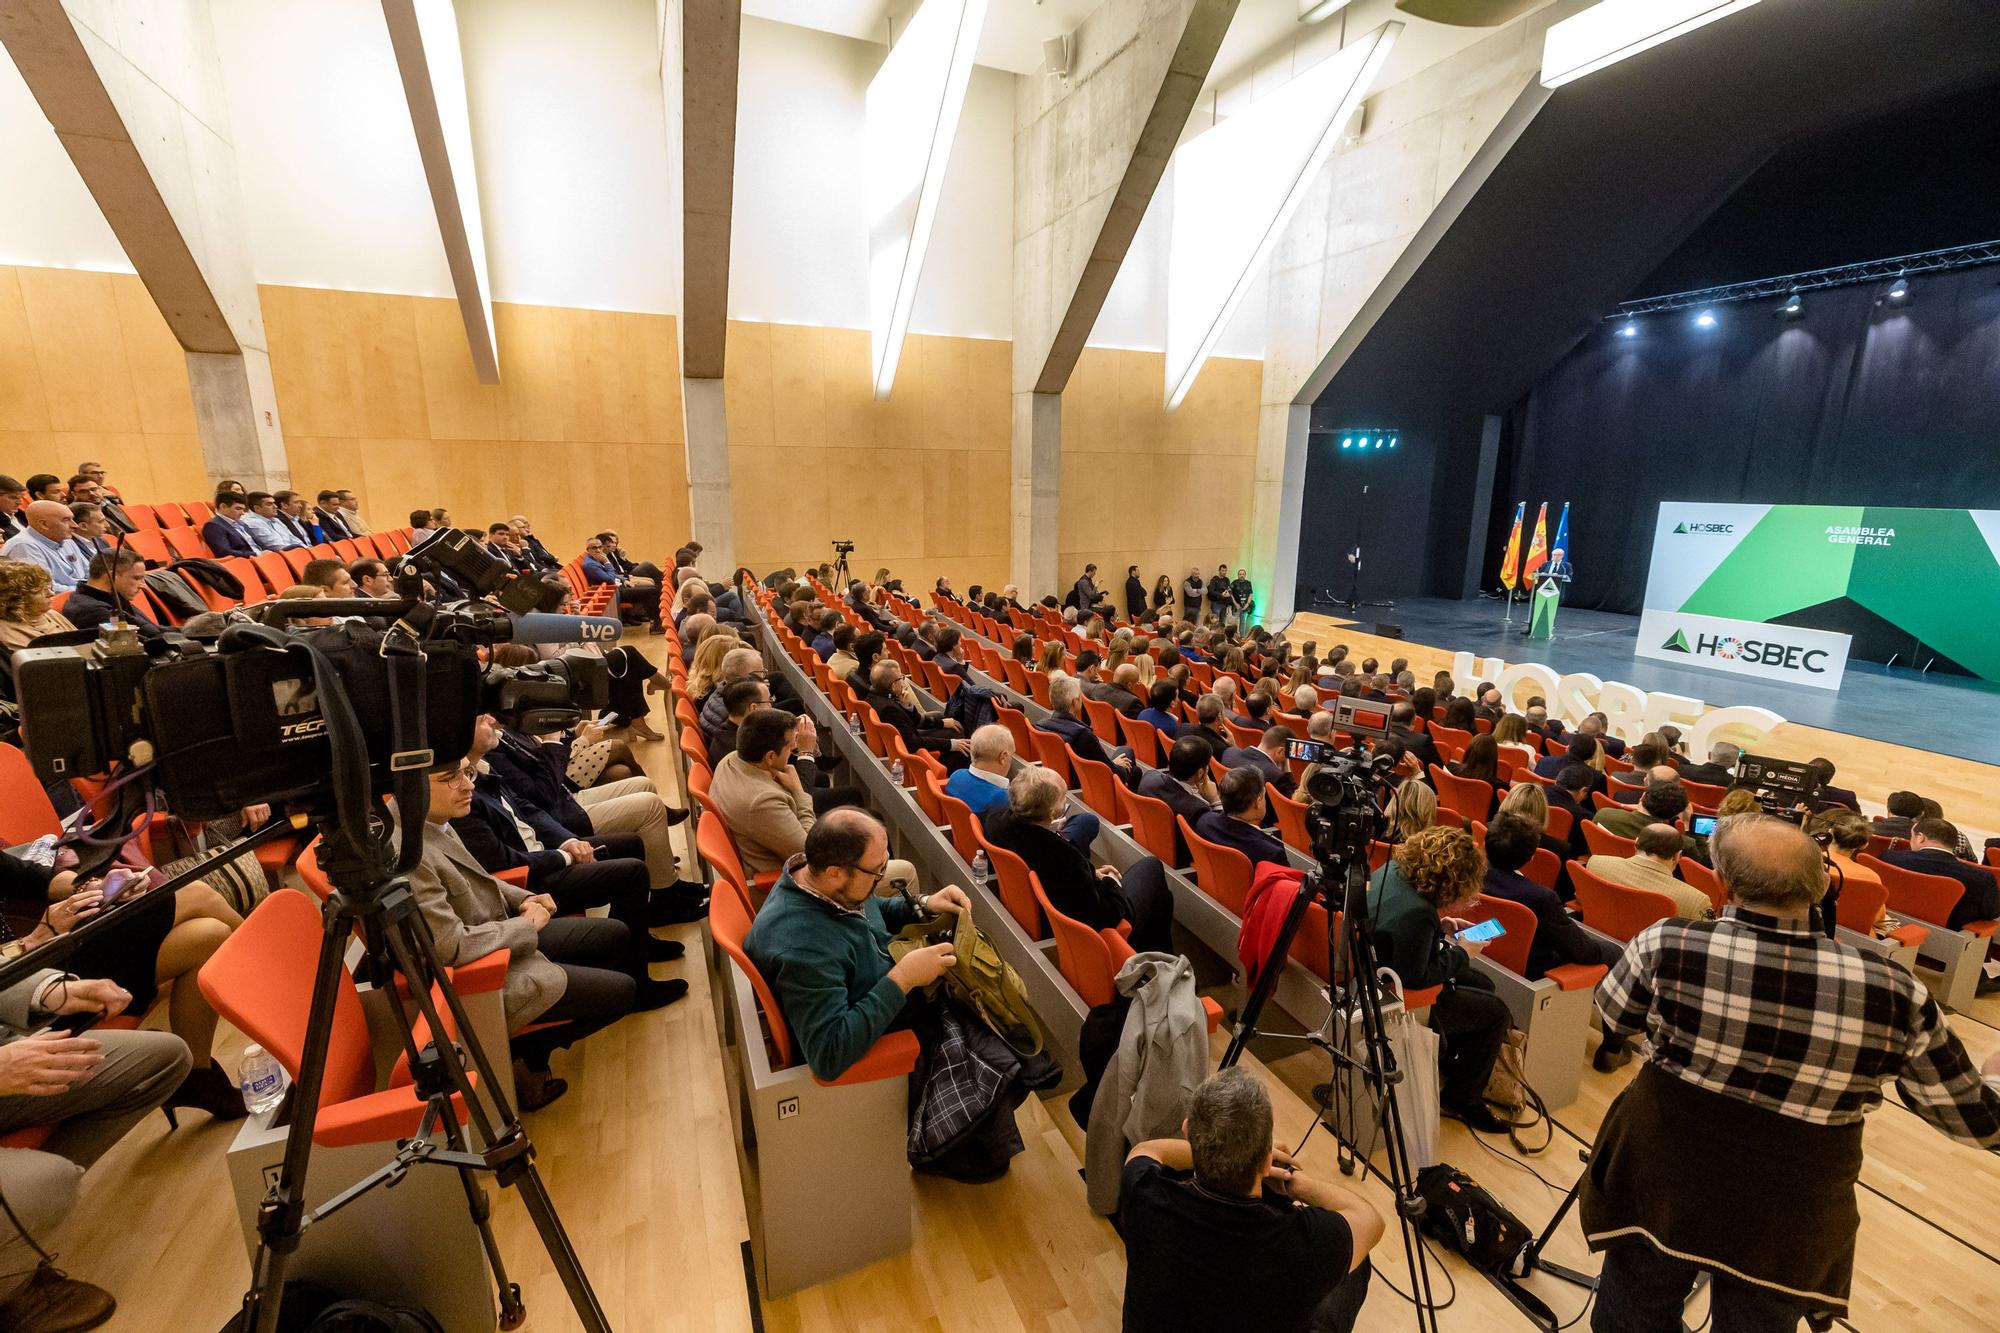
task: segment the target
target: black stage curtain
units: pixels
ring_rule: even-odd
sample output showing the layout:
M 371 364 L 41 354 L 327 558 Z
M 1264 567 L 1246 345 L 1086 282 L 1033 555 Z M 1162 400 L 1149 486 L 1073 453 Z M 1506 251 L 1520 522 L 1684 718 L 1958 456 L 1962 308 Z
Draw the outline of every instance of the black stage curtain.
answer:
M 1492 526 L 1493 569 L 1517 499 L 1529 500 L 1527 524 L 1546 497 L 1552 526 L 1564 500 L 1572 502 L 1570 556 L 1577 574 L 1566 599 L 1572 605 L 1628 613 L 1641 610 L 1658 501 L 1668 500 L 1889 505 L 1946 508 L 2000 508 L 2000 265 L 1913 277 L 1907 309 L 1884 303 L 1885 283 L 1806 293 L 1802 319 L 1779 318 L 1776 301 L 1719 306 L 1715 328 L 1697 328 L 1692 310 L 1642 318 L 1635 337 L 1617 337 L 1613 323 L 1595 330 L 1538 384 L 1514 414 L 1517 430 L 1496 477 Z

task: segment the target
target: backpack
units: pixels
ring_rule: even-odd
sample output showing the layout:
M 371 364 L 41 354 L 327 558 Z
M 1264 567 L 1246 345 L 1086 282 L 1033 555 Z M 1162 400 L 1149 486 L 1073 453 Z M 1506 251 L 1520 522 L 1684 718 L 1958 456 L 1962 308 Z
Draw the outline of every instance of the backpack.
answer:
M 1425 1204 L 1419 1229 L 1488 1275 L 1532 1318 L 1545 1328 L 1557 1328 L 1557 1320 L 1547 1305 L 1516 1281 L 1534 1267 L 1534 1235 L 1522 1221 L 1462 1171 L 1443 1163 L 1419 1170 L 1414 1187 Z
M 980 1020 L 1022 1057 L 1041 1055 L 1048 1046 L 1047 1034 L 1028 1000 L 1019 975 L 984 936 L 968 912 L 958 914 L 953 939 L 956 961 L 936 984 L 979 1016 Z M 942 916 L 921 917 L 906 927 L 888 944 L 892 958 L 899 961 L 906 952 L 932 944 L 944 923 Z

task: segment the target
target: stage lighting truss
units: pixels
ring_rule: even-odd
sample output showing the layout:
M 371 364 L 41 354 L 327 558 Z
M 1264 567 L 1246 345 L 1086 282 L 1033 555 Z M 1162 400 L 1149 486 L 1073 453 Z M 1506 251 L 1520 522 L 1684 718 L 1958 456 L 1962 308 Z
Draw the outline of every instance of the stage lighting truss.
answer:
M 1964 246 L 1670 294 L 1623 302 L 1604 319 L 1626 326 L 1636 317 L 1695 308 L 1784 297 L 1788 306 L 1798 305 L 1801 292 L 1876 282 L 1900 285 L 1905 296 L 1910 291 L 1908 279 L 1915 274 L 1940 272 L 2000 262 L 2000 239 Z M 1894 304 L 1909 303 L 1899 298 Z

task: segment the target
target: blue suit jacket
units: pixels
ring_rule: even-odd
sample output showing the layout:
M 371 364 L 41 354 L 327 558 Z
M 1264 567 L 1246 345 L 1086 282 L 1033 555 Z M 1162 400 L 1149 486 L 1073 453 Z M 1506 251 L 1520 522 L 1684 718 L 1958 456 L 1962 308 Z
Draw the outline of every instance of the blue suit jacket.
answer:
M 1215 808 L 1193 822 L 1196 833 L 1210 842 L 1230 847 L 1246 855 L 1251 861 L 1253 872 L 1258 864 L 1266 862 L 1288 867 L 1290 863 L 1283 845 L 1278 839 L 1239 819 L 1227 815 Z
M 539 884 L 545 876 L 563 868 L 568 864 L 559 846 L 574 835 L 537 807 L 509 792 L 505 795 L 519 817 L 533 829 L 544 850 L 530 852 L 501 800 L 504 784 L 496 774 L 488 773 L 477 778 L 470 814 L 450 822 L 479 863 L 492 873 L 524 866 L 528 868 L 530 886 Z
M 206 521 L 201 530 L 203 539 L 211 553 L 219 558 L 233 556 L 253 559 L 259 550 L 240 526 L 217 516 Z
M 487 755 L 487 761 L 512 800 L 527 802 L 551 818 L 555 824 L 568 831 L 568 836 L 588 838 L 594 832 L 589 816 L 574 797 L 566 777 L 567 745 L 541 745 L 512 731 L 503 729 L 500 744 Z

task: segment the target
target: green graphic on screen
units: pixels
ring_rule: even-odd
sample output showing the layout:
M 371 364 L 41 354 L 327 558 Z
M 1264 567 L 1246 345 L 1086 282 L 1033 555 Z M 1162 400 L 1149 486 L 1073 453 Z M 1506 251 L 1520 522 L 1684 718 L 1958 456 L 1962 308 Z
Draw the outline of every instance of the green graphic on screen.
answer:
M 1815 612 L 1835 619 L 1861 612 L 1878 618 L 1980 677 L 2000 682 L 2000 512 L 1851 506 L 1705 506 L 1674 503 L 1662 507 L 1648 605 L 1696 614 L 1763 622 L 1813 625 Z M 1727 551 L 1677 607 L 1653 601 L 1653 590 L 1664 581 L 1658 571 L 1701 558 L 1701 542 L 1723 543 Z M 1746 524 L 1723 523 L 1738 513 L 1762 514 Z

